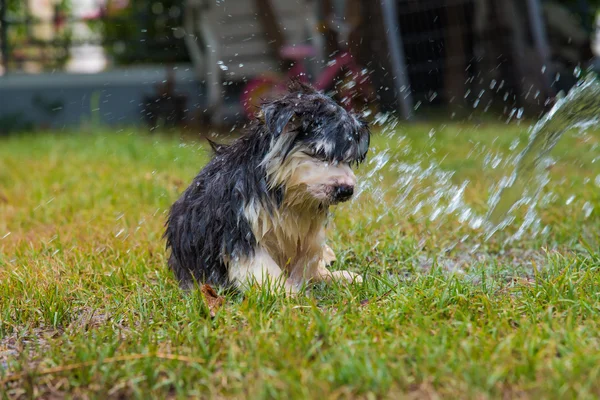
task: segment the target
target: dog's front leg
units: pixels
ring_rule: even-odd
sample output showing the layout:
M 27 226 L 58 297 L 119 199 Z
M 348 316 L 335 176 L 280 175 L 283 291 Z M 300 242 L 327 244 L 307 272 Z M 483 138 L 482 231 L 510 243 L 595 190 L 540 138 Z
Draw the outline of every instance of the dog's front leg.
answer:
M 290 283 L 281 269 L 268 253 L 267 251 L 260 247 L 255 250 L 254 255 L 230 262 L 228 271 L 229 279 L 238 289 L 245 290 L 249 289 L 252 285 L 257 284 L 261 287 L 272 289 L 284 289 L 287 294 L 294 294 L 298 293 L 298 289 L 294 285 Z
M 330 271 L 327 267 L 331 265 L 336 259 L 335 253 L 333 251 L 329 246 L 324 244 L 322 247 L 322 255 L 319 261 L 316 273 L 313 279 L 317 281 L 323 281 L 329 283 L 333 281 L 344 281 L 350 283 L 362 283 L 362 277 L 355 273 L 343 270 L 341 271 Z

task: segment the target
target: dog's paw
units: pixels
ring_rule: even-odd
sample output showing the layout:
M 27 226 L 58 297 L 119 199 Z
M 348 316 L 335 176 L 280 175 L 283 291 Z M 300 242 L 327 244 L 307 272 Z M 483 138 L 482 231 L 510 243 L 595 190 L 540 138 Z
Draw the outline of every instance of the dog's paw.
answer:
M 332 276 L 332 280 L 334 280 L 340 282 L 344 282 L 352 284 L 356 284 L 364 282 L 362 276 L 353 272 L 352 272 L 344 270 L 341 271 L 334 271 L 330 272 Z
M 341 283 L 347 283 L 351 284 L 356 283 L 362 283 L 363 281 L 362 276 L 352 272 L 344 270 L 338 271 L 331 271 L 326 268 L 322 265 L 320 265 L 317 275 L 315 277 L 315 281 L 323 281 L 329 283 L 333 282 L 333 281 Z

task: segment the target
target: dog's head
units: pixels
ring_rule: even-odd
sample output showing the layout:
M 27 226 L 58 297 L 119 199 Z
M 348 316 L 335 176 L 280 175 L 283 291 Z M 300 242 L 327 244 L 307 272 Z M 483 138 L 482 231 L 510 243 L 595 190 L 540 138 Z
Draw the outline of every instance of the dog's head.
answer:
M 308 203 L 325 206 L 349 200 L 353 194 L 357 179 L 351 168 L 365 160 L 370 141 L 368 125 L 354 114 L 347 111 L 327 96 L 316 91 L 309 86 L 295 82 L 290 87 L 290 93 L 279 99 L 264 104 L 258 117 L 270 138 L 269 150 L 263 162 L 266 169 L 270 187 L 283 187 L 285 191 L 285 201 L 289 204 L 304 205 Z

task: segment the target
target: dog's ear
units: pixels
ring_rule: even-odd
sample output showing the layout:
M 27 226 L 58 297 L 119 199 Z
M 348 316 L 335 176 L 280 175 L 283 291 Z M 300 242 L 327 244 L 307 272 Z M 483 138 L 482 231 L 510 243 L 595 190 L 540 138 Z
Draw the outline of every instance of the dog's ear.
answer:
M 288 91 L 291 93 L 312 94 L 316 94 L 317 92 L 310 84 L 302 82 L 299 78 L 292 78 L 288 86 Z
M 217 143 L 207 138 L 208 139 L 206 139 L 210 146 L 213 151 L 214 155 L 219 155 L 223 153 L 227 148 L 228 146 L 224 144 Z
M 263 106 L 262 111 L 264 118 L 264 122 L 266 126 L 275 138 L 278 138 L 283 132 L 294 116 L 294 112 L 293 105 L 282 102 L 273 102 Z

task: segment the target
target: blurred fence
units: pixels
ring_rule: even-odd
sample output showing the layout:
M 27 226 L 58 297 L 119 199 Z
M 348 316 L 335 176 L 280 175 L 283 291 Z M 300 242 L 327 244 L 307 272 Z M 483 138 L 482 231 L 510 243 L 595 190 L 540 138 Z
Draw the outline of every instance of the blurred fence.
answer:
M 520 108 L 542 110 L 558 90 L 568 90 L 578 79 L 578 71 L 585 68 L 594 56 L 591 45 L 592 29 L 589 23 L 594 18 L 596 10 L 588 1 L 569 2 L 532 0 L 397 0 L 398 19 L 406 61 L 406 66 L 416 107 L 420 104 L 445 104 L 471 112 L 492 108 L 505 114 Z
M 398 2 L 398 18 L 406 61 L 406 66 L 416 107 L 425 104 L 445 104 L 472 111 L 479 108 L 487 110 L 495 104 L 503 111 L 534 104 L 542 107 L 550 92 L 548 83 L 540 71 L 548 61 L 543 51 L 545 44 L 534 42 L 533 28 L 535 23 L 544 25 L 540 12 L 532 13 L 524 2 L 472 0 L 406 0 Z
M 449 81 L 445 79 L 451 70 L 458 68 L 467 76 L 466 65 L 473 62 L 473 33 L 472 29 L 474 0 L 456 0 L 449 2 L 445 0 L 422 0 L 420 1 L 398 1 L 398 18 L 406 61 L 406 66 L 415 98 L 420 100 L 427 99 L 431 102 L 437 103 L 444 99 L 444 90 Z

